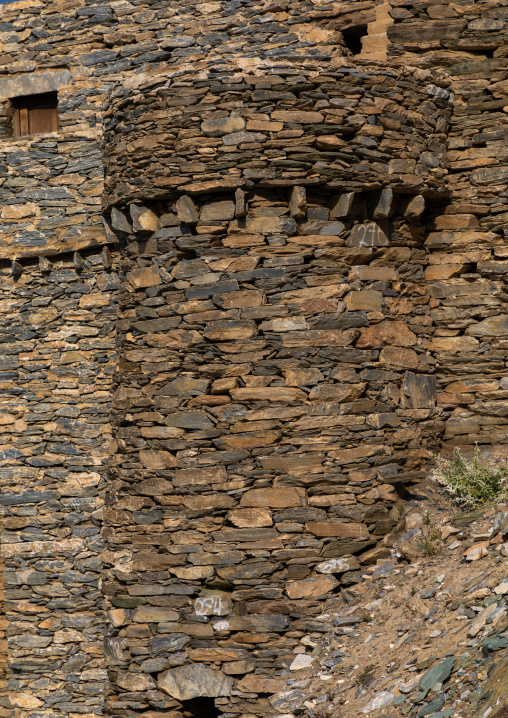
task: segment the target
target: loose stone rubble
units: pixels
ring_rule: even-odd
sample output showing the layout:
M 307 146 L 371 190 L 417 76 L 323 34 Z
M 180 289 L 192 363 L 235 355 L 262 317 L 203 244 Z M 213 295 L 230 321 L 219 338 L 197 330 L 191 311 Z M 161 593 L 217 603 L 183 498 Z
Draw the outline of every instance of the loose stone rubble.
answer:
M 389 561 L 404 527 L 405 502 L 429 464 L 430 452 L 480 444 L 485 453 L 502 459 L 507 454 L 505 246 L 508 108 L 505 34 L 508 0 L 429 3 L 406 0 L 346 2 L 233 0 L 201 3 L 136 0 L 100 4 L 23 0 L 0 6 L 0 171 L 2 355 L 0 373 L 3 437 L 0 462 L 3 579 L 0 680 L 1 711 L 10 718 L 96 715 L 253 718 L 296 710 L 290 698 L 271 698 L 289 689 L 307 697 L 291 676 L 316 658 L 301 650 L 344 616 L 343 603 L 380 561 Z M 13 100 L 48 90 L 59 92 L 59 133 L 12 138 Z M 388 679 L 368 695 L 369 711 L 392 709 L 395 688 Z M 470 548 L 468 567 L 491 550 L 485 539 Z
M 332 614 L 325 613 L 318 617 L 322 629 L 301 637 L 300 664 L 289 668 L 293 673 L 285 690 L 271 698 L 275 715 L 316 717 L 329 716 L 428 716 L 432 717 L 502 715 L 506 705 L 506 678 L 508 637 L 507 594 L 507 505 L 501 504 L 495 508 L 452 515 L 431 507 L 425 513 L 433 533 L 443 539 L 434 540 L 443 552 L 433 558 L 425 558 L 423 550 L 425 531 L 422 512 L 409 516 L 408 527 L 414 515 L 420 519 L 419 528 L 412 528 L 401 537 L 388 559 L 382 560 L 364 570 L 361 583 L 343 592 L 344 605 Z M 481 558 L 470 559 L 471 551 L 484 543 L 485 550 Z

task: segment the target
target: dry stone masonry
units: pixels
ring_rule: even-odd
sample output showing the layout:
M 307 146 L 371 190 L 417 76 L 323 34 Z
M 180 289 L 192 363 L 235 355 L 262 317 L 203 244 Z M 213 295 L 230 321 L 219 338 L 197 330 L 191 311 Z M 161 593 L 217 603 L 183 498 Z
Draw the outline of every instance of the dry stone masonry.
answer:
M 4 718 L 116 715 L 151 718 L 258 718 L 279 715 L 293 662 L 307 636 L 328 631 L 341 590 L 358 582 L 364 567 L 389 556 L 412 485 L 424 477 L 430 452 L 480 444 L 485 452 L 504 459 L 508 453 L 506 356 L 508 348 L 505 229 L 508 210 L 508 73 L 506 69 L 508 1 L 437 3 L 410 0 L 219 2 L 128 0 L 103 4 L 22 0 L 0 6 L 0 301 L 1 481 L 0 702 Z M 16 138 L 12 121 L 18 98 L 54 91 L 58 93 L 59 131 Z

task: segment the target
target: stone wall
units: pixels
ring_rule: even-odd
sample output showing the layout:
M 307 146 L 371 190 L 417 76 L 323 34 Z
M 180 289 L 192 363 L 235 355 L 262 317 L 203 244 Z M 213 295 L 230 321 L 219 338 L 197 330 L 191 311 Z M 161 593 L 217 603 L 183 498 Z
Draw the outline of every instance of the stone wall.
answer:
M 26 0 L 0 5 L 0 231 L 2 352 L 0 372 L 2 442 L 0 453 L 1 552 L 4 558 L 1 632 L 7 634 L 0 660 L 0 704 L 6 716 L 100 714 L 104 701 L 106 678 L 103 645 L 104 623 L 101 588 L 101 517 L 111 436 L 109 420 L 112 375 L 116 364 L 115 327 L 118 280 L 114 236 L 105 231 L 101 217 L 103 162 L 100 148 L 102 104 L 109 86 L 144 67 L 171 57 L 161 46 L 173 10 L 125 3 L 104 5 Z M 12 138 L 12 117 L 16 97 L 48 91 L 58 91 L 59 131 L 30 137 Z M 3 669 L 8 664 L 8 681 L 4 683 Z
M 292 662 L 306 663 L 313 644 L 327 629 L 339 592 L 346 596 L 367 565 L 389 554 L 408 493 L 427 467 L 428 450 L 474 445 L 505 457 L 506 425 L 505 215 L 506 211 L 506 3 L 478 1 L 452 5 L 405 0 L 344 2 L 180 2 L 176 7 L 154 0 L 101 4 L 25 0 L 0 6 L 0 258 L 2 315 L 0 493 L 4 590 L 0 623 L 0 703 L 5 716 L 124 715 L 249 718 L 287 712 L 282 689 L 298 692 Z M 26 138 L 11 138 L 14 99 L 48 90 L 58 91 L 60 132 Z
M 271 715 L 268 695 L 282 689 L 305 634 L 326 631 L 338 592 L 359 581 L 365 566 L 389 554 L 407 487 L 422 478 L 421 464 L 444 428 L 436 404 L 431 303 L 424 277 L 426 263 L 424 223 L 428 205 L 445 200 L 442 133 L 446 132 L 450 106 L 425 72 L 370 67 L 346 69 L 296 85 L 278 77 L 276 83 L 245 76 L 233 86 L 212 79 L 191 90 L 185 76 L 168 85 L 164 74 L 115 91 L 105 116 L 107 167 L 105 202 L 111 211 L 108 221 L 122 243 L 123 292 L 119 304 L 120 373 L 115 397 L 117 453 L 112 459 L 111 507 L 105 518 L 112 530 L 105 568 L 116 669 L 111 674 L 116 708 L 165 709 L 177 717 L 193 697 L 213 696 L 224 715 Z
M 21 276 L 12 276 L 10 265 L 2 271 L 0 307 L 2 327 L 2 355 L 0 372 L 2 443 L 0 454 L 2 553 L 5 564 L 3 602 L 3 614 L 7 622 L 9 668 L 7 716 L 11 708 L 16 716 L 39 710 L 57 716 L 72 713 L 94 714 L 100 710 L 104 699 L 103 622 L 101 580 L 101 514 L 110 438 L 109 421 L 112 376 L 115 365 L 115 292 L 118 287 L 118 277 L 108 249 L 80 254 L 82 264 L 77 269 L 71 253 L 52 259 L 50 266 L 25 259 Z
M 508 73 L 506 69 L 506 27 L 508 20 L 508 2 L 466 3 L 462 6 L 433 4 L 425 7 L 413 2 L 392 3 L 395 25 L 387 30 L 393 55 L 420 67 L 444 67 L 449 77 L 447 86 L 454 94 L 454 110 L 447 142 L 449 203 L 430 225 L 426 242 L 430 265 L 426 272 L 433 304 L 432 319 L 436 327 L 434 345 L 437 359 L 438 401 L 445 421 L 444 448 L 458 445 L 468 449 L 477 441 L 488 453 L 507 459 L 507 417 L 506 394 L 507 336 L 505 276 L 508 270 L 505 242 L 508 201 L 506 182 L 508 177 L 506 143 L 508 128 Z

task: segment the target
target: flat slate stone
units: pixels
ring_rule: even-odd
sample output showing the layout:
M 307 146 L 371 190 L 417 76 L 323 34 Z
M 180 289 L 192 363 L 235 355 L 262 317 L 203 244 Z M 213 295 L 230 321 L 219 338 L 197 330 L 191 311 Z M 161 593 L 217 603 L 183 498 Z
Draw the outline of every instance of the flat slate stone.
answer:
M 189 700 L 200 697 L 219 697 L 231 695 L 234 680 L 220 672 L 213 670 L 203 664 L 199 663 L 179 667 L 166 671 L 159 676 L 158 683 L 159 688 L 177 700 Z
M 451 675 L 455 661 L 455 657 L 452 656 L 446 659 L 442 662 L 424 673 L 419 682 L 419 687 L 421 691 L 426 691 L 430 690 L 438 683 L 443 683 Z M 507 640 L 507 646 L 508 644 L 508 638 Z

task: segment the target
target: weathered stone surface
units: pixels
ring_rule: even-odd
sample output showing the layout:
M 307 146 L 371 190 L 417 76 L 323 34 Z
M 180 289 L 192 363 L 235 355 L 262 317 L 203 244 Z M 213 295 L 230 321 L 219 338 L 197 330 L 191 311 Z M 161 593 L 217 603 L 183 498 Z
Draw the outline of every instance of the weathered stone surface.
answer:
M 407 326 L 403 321 L 382 321 L 379 324 L 360 330 L 360 336 L 355 346 L 362 348 L 367 347 L 381 347 L 385 345 L 395 346 L 410 347 L 416 343 L 416 336 Z
M 316 565 L 316 570 L 325 574 L 334 574 L 357 569 L 361 566 L 358 560 L 354 555 L 349 557 L 335 558 L 320 563 Z
M 333 576 L 315 577 L 298 581 L 289 582 L 286 586 L 286 593 L 290 599 L 296 599 L 322 597 L 331 592 L 335 587 L 339 585 L 337 580 Z
M 5 99 L 58 90 L 59 132 L 12 137 L 10 102 L 1 114 L 0 200 L 2 269 L 1 454 L 2 554 L 6 563 L 7 649 L 16 681 L 10 703 L 23 713 L 49 709 L 75 715 L 117 711 L 185 713 L 181 701 L 153 688 L 161 673 L 200 662 L 237 678 L 246 695 L 219 695 L 222 713 L 262 716 L 270 711 L 264 694 L 285 688 L 277 674 L 295 660 L 294 631 L 321 631 L 318 601 L 338 600 L 337 584 L 322 594 L 325 579 L 347 588 L 362 579 L 361 566 L 384 557 L 400 513 L 394 485 L 420 480 L 427 450 L 447 440 L 505 448 L 504 267 L 506 94 L 502 8 L 472 2 L 469 21 L 451 4 L 398 2 L 347 7 L 342 3 L 284 4 L 265 13 L 249 0 L 233 8 L 217 2 L 162 9 L 141 1 L 133 13 L 123 4 L 48 8 L 26 1 L 2 4 L 2 89 Z M 359 68 L 345 43 L 348 27 L 367 26 Z M 277 702 L 277 712 L 304 712 L 301 690 Z M 200 593 L 218 585 L 232 591 L 219 597 Z M 108 620 L 106 655 L 98 638 Z M 112 681 L 112 695 L 104 699 L 107 667 Z M 378 51 L 383 62 L 368 65 Z
M 71 80 L 71 73 L 67 70 L 51 70 L 46 72 L 32 72 L 28 75 L 22 74 L 18 76 L 1 78 L 0 83 L 0 96 L 4 98 L 13 98 L 36 94 L 56 91 L 61 89 L 68 85 Z
M 320 537 L 332 537 L 347 538 L 364 539 L 368 537 L 368 531 L 366 526 L 362 524 L 344 523 L 323 523 L 309 522 L 305 527 L 313 534 Z
M 360 397 L 363 393 L 366 387 L 365 383 L 359 384 L 321 384 L 312 388 L 309 395 L 309 399 L 324 401 L 336 401 L 340 402 L 345 401 L 351 401 Z
M 152 233 L 158 230 L 158 217 L 153 211 L 146 207 L 132 204 L 130 208 L 130 212 L 132 220 L 132 224 L 134 232 L 141 232 Z
M 483 337 L 508 336 L 508 319 L 504 316 L 496 316 L 494 317 L 490 317 L 470 327 L 466 330 L 468 334 L 477 337 Z
M 389 246 L 389 238 L 381 225 L 375 222 L 367 222 L 369 223 L 355 225 L 346 243 L 350 247 L 368 247 Z
M 160 674 L 158 681 L 158 687 L 166 693 L 180 700 L 189 700 L 203 696 L 208 697 L 230 696 L 233 684 L 233 679 L 200 663 L 196 663 L 171 669 Z
M 250 490 L 243 494 L 240 502 L 241 506 L 261 508 L 283 508 L 303 505 L 305 493 L 301 488 L 288 488 L 278 488 L 256 489 Z
M 184 195 L 177 201 L 176 205 L 178 217 L 180 221 L 189 224 L 196 224 L 199 218 L 199 213 L 192 199 L 188 195 Z
M 201 123 L 201 129 L 204 135 L 215 137 L 220 137 L 235 132 L 243 130 L 245 126 L 245 120 L 241 117 L 230 116 L 229 117 L 205 121 Z

